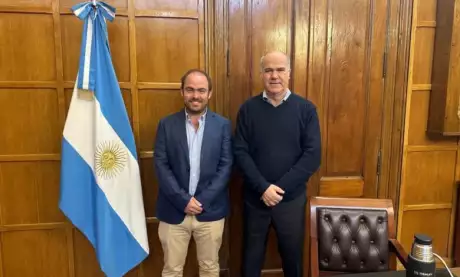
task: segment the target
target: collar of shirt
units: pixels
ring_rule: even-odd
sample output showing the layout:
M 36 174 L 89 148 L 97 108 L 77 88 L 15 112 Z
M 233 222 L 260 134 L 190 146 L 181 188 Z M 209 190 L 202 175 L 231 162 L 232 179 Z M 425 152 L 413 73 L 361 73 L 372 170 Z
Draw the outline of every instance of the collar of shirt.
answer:
M 199 121 L 201 122 L 205 121 L 206 116 L 207 112 L 207 108 L 206 108 L 203 114 L 200 116 Z M 186 109 L 184 109 L 185 114 L 187 122 L 188 121 L 190 120 L 190 115 L 188 114 Z
M 286 92 L 285 96 L 282 101 L 283 102 L 285 102 L 291 94 L 291 91 L 288 89 Z M 263 100 L 270 103 L 270 99 L 269 99 L 265 90 L 263 92 Z

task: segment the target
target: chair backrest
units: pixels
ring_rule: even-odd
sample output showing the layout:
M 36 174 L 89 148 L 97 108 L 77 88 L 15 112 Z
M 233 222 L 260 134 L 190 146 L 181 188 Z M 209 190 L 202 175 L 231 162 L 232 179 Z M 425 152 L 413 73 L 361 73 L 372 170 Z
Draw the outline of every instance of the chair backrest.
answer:
M 309 202 L 311 223 L 310 242 L 311 277 L 318 277 L 320 272 L 373 272 L 389 270 L 390 261 L 389 240 L 395 238 L 394 214 L 392 201 L 388 199 L 339 198 L 312 197 Z

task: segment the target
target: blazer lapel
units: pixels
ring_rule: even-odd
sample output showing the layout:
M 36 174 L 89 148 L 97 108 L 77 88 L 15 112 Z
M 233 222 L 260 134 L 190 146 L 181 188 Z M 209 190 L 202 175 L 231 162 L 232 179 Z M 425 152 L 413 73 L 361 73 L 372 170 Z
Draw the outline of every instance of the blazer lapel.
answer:
M 183 109 L 179 114 L 177 120 L 178 120 L 177 124 L 178 130 L 178 136 L 180 139 L 180 145 L 182 148 L 187 160 L 188 164 L 190 164 L 189 157 L 189 150 L 188 146 L 186 128 L 186 123 L 185 112 Z

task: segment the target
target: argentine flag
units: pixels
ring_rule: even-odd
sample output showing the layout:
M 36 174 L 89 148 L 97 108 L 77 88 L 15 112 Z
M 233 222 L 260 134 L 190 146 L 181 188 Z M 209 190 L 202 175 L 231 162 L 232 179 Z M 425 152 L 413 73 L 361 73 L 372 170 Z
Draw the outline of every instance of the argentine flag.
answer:
M 109 47 L 106 20 L 113 21 L 116 9 L 102 2 L 91 1 L 76 5 L 72 9 L 73 13 L 84 22 L 79 70 L 63 133 L 61 168 L 60 208 L 63 212 L 94 246 L 101 269 L 109 277 L 122 276 L 142 262 L 148 256 L 149 250 L 139 168 L 134 138 L 112 63 Z

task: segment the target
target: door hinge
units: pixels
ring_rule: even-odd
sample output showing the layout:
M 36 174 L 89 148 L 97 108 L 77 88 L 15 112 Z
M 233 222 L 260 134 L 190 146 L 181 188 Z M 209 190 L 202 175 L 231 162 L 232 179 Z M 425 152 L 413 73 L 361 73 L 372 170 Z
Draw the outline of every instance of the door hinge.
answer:
M 383 57 L 383 61 L 382 76 L 384 78 L 386 77 L 387 65 L 387 53 L 385 50 Z
M 379 149 L 377 160 L 377 169 L 376 167 L 377 176 L 381 175 L 380 174 L 381 168 L 381 152 Z

